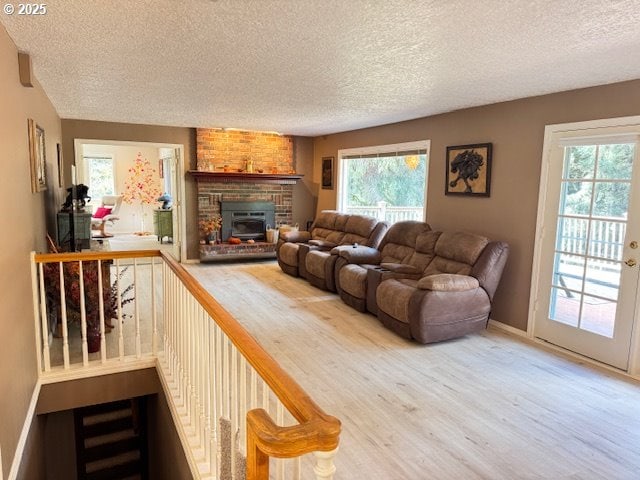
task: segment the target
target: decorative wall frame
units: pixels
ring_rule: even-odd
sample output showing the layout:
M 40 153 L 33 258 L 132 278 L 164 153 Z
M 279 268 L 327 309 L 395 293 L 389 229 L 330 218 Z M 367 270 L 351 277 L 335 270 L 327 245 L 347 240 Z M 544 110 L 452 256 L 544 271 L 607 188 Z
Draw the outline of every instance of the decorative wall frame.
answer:
M 334 183 L 333 179 L 334 163 L 335 158 L 332 156 L 330 157 L 322 157 L 321 172 L 321 185 L 322 189 L 333 189 L 333 185 Z
M 490 188 L 492 153 L 492 143 L 483 143 L 470 145 L 450 146 L 446 148 L 446 172 L 445 195 L 451 195 L 482 196 L 486 197 L 490 196 Z
M 28 119 L 29 153 L 30 161 L 32 193 L 42 192 L 47 189 L 46 180 L 46 163 L 45 140 L 45 132 L 43 128 L 36 124 L 33 119 Z
M 56 148 L 57 146 L 57 156 L 58 178 L 58 187 L 63 188 L 64 186 L 64 166 L 62 148 L 60 143 L 57 143 Z

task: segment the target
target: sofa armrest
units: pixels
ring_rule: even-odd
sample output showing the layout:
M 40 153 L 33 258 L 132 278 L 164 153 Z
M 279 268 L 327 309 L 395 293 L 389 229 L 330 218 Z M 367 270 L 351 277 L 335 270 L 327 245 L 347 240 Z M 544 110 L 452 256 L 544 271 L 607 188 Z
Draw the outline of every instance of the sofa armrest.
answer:
M 417 285 L 419 289 L 436 291 L 451 292 L 472 290 L 479 288 L 479 283 L 477 279 L 471 276 L 455 274 L 436 274 L 434 275 L 429 275 L 420 279 Z
M 337 244 L 333 242 L 328 241 L 319 239 L 313 239 L 306 242 L 310 245 L 317 247 L 321 250 L 330 250 L 335 247 L 336 247 Z
M 411 265 L 407 264 L 395 263 L 390 263 L 384 262 L 380 264 L 380 267 L 391 272 L 400 274 L 417 275 L 421 274 L 422 272 L 421 270 Z
M 344 246 L 335 247 L 332 252 L 344 258 L 351 264 L 372 264 L 376 265 L 380 263 L 381 255 L 377 249 L 360 245 L 342 245 Z
M 280 238 L 286 242 L 301 243 L 308 242 L 311 238 L 310 232 L 304 231 L 291 231 L 281 234 Z

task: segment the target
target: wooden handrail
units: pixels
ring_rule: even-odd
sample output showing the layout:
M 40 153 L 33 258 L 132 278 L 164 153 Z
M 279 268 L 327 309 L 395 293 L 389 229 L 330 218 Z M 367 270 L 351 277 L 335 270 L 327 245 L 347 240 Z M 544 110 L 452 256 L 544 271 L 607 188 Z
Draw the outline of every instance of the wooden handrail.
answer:
M 341 423 L 337 418 L 327 414 L 314 402 L 304 390 L 264 349 L 244 328 L 235 318 L 220 305 L 206 289 L 169 254 L 158 250 L 143 250 L 139 251 L 57 253 L 47 254 L 34 254 L 35 263 L 45 263 L 161 257 L 167 265 L 190 293 L 222 330 L 242 355 L 274 393 L 300 425 L 282 427 L 275 424 L 267 412 L 260 408 L 247 412 L 247 478 L 260 479 L 268 477 L 268 456 L 283 458 L 295 457 L 315 451 L 332 451 L 338 447 Z
M 284 457 L 296 456 L 318 450 L 328 452 L 338 447 L 341 424 L 338 419 L 325 413 L 309 396 L 299 384 L 284 371 L 279 365 L 247 331 L 195 279 L 169 254 L 160 252 L 167 264 L 199 303 L 215 321 L 260 376 L 265 381 L 287 409 L 301 425 L 294 427 L 277 427 L 265 413 L 260 413 L 260 409 L 248 411 L 248 426 L 258 437 L 257 445 L 263 453 L 273 456 Z M 290 445 L 284 450 L 284 444 Z
M 46 253 L 36 253 L 33 260 L 37 263 L 50 263 L 76 261 L 109 260 L 116 259 L 146 258 L 153 257 L 161 257 L 161 251 L 156 249 L 149 250 L 123 251 L 111 251 L 99 252 L 95 251 L 85 252 Z

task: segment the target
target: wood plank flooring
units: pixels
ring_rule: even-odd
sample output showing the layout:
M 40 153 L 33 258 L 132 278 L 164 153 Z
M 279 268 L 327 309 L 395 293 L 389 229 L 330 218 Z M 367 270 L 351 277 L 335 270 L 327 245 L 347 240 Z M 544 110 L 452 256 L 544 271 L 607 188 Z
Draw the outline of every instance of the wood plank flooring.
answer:
M 474 479 L 640 479 L 640 388 L 638 384 L 552 353 L 495 330 L 429 346 L 405 341 L 383 327 L 374 316 L 357 312 L 342 302 L 337 295 L 318 290 L 305 281 L 285 275 L 273 261 L 241 264 L 213 264 L 187 265 L 187 269 L 231 312 L 310 394 L 324 410 L 343 421 L 340 451 L 336 457 L 337 479 L 363 480 Z

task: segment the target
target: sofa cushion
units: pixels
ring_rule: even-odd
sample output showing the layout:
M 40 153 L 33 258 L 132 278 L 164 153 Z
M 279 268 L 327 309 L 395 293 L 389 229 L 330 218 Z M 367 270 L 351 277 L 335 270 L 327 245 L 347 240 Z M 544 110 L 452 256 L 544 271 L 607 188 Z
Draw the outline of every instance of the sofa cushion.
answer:
M 421 272 L 425 270 L 427 266 L 431 263 L 435 255 L 435 245 L 441 234 L 441 232 L 429 231 L 421 234 L 417 237 L 415 250 L 407 262 L 408 263 L 418 268 Z
M 364 299 L 366 295 L 366 282 L 368 266 L 362 265 L 348 264 L 339 270 L 339 276 L 340 288 L 342 289 L 352 296 L 358 298 Z
M 362 238 L 367 238 L 379 222 L 376 218 L 363 216 L 359 215 L 351 215 L 348 219 L 345 225 L 345 232 L 347 233 L 356 235 Z
M 278 251 L 278 255 L 281 261 L 287 265 L 296 266 L 298 265 L 298 258 L 299 244 L 293 243 L 283 243 Z
M 469 265 L 473 265 L 489 241 L 486 237 L 469 233 L 461 232 L 443 232 L 439 237 L 435 246 L 435 254 L 440 257 Z
M 305 264 L 307 272 L 319 278 L 325 278 L 325 261 L 331 256 L 330 252 L 326 251 L 313 250 L 309 252 L 306 256 Z
M 416 280 L 402 279 L 393 279 L 383 281 L 376 290 L 376 301 L 378 308 L 398 321 L 405 323 L 409 323 L 409 311 L 410 297 L 416 290 L 418 282 Z
M 424 276 L 449 273 L 450 274 L 469 275 L 473 269 L 470 265 L 445 258 L 436 256 L 428 265 L 424 272 Z
M 335 211 L 329 210 L 322 210 L 315 219 L 314 228 L 318 228 L 331 230 L 335 230 L 335 223 L 339 213 Z
M 381 253 L 382 257 L 382 261 L 389 263 L 408 263 L 409 260 L 414 252 L 414 248 L 410 246 L 401 244 L 391 243 L 386 243 L 382 249 Z
M 460 291 L 471 290 L 479 287 L 479 283 L 477 279 L 468 275 L 446 274 L 436 274 L 427 276 L 420 279 L 417 284 L 418 288 L 427 290 L 455 292 Z

